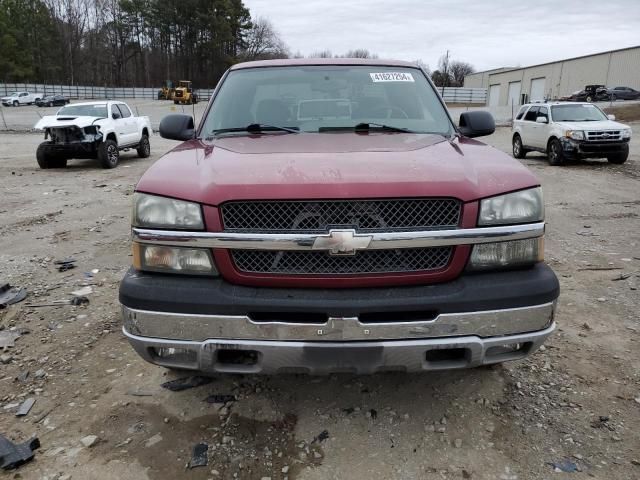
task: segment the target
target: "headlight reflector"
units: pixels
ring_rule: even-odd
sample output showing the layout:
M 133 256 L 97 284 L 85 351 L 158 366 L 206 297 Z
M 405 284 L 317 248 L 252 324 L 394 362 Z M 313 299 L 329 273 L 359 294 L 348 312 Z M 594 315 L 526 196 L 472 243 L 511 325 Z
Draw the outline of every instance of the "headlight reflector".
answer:
M 203 230 L 204 226 L 200 204 L 180 200 L 134 192 L 132 222 L 133 226 L 149 228 L 192 229 Z
M 566 137 L 576 140 L 583 140 L 585 139 L 584 132 L 582 131 L 574 131 L 570 130 L 566 132 Z
M 624 139 L 631 138 L 631 129 L 625 129 L 621 131 L 623 140 Z
M 542 221 L 544 218 L 544 204 L 541 186 L 525 190 L 482 200 L 480 204 L 479 226 L 512 224 L 527 223 Z
M 198 248 L 188 248 L 141 244 L 134 242 L 133 247 L 134 267 L 139 270 L 172 273 L 210 275 L 218 275 L 209 250 Z
M 543 237 L 529 239 L 494 243 L 490 243 L 474 245 L 468 266 L 469 270 L 486 270 L 490 269 L 530 265 L 544 260 L 544 242 Z

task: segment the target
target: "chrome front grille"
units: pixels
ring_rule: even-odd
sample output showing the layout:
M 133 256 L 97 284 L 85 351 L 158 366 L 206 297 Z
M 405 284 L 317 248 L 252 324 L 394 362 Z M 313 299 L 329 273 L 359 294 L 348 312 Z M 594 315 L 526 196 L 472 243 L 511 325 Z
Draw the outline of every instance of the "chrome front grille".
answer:
M 454 247 L 433 247 L 429 248 L 399 249 L 395 250 L 363 250 L 352 256 L 333 256 L 323 251 L 282 251 L 260 250 L 231 250 L 231 255 L 238 271 L 249 273 L 299 275 L 339 275 L 414 272 L 422 272 L 442 269 L 448 265 Z
M 461 202 L 455 199 L 443 198 L 419 199 L 304 201 L 251 201 L 227 202 L 221 206 L 224 230 L 231 232 L 288 233 L 325 233 L 331 228 L 353 228 L 360 233 L 442 229 L 458 227 L 461 213 Z
M 608 130 L 606 131 L 586 131 L 587 141 L 596 141 L 600 142 L 605 141 L 617 141 L 621 140 L 621 130 Z

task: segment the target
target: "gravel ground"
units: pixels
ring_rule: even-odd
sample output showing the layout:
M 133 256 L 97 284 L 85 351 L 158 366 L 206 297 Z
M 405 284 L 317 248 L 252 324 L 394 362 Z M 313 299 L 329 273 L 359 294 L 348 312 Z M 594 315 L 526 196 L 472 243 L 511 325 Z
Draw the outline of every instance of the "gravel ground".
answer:
M 542 156 L 531 154 L 522 162 L 537 174 L 545 188 L 547 213 L 546 259 L 559 275 L 562 287 L 557 318 L 559 328 L 546 347 L 527 360 L 492 368 L 417 375 L 386 374 L 363 377 L 344 375 L 324 377 L 291 376 L 269 377 L 233 376 L 215 378 L 210 384 L 175 393 L 159 386 L 177 375 L 141 361 L 123 338 L 117 302 L 118 283 L 129 264 L 129 198 L 141 173 L 175 143 L 152 137 L 152 158 L 140 160 L 128 152 L 116 170 L 103 170 L 93 161 L 72 161 L 66 170 L 38 170 L 34 156 L 40 135 L 0 133 L 0 278 L 30 290 L 27 300 L 0 311 L 0 326 L 24 333 L 0 356 L 0 432 L 17 442 L 37 435 L 42 445 L 33 461 L 7 477 L 26 479 L 306 479 L 560 479 L 565 478 L 640 479 L 640 322 L 638 286 L 640 270 L 640 141 L 634 137 L 630 161 L 619 167 L 600 161 L 581 162 L 562 167 L 550 167 Z M 88 283 L 91 287 L 90 304 L 82 306 L 28 307 L 61 299 Z M 186 469 L 193 446 L 199 442 L 208 443 L 208 466 Z M 502 128 L 485 140 L 499 149 L 510 152 L 510 130 Z M 58 272 L 53 262 L 71 256 L 76 259 L 77 269 Z M 26 417 L 15 417 L 16 405 L 28 398 L 37 399 Z M 213 394 L 233 395 L 236 399 L 223 404 L 204 401 Z M 560 468 L 582 472 L 562 473 Z

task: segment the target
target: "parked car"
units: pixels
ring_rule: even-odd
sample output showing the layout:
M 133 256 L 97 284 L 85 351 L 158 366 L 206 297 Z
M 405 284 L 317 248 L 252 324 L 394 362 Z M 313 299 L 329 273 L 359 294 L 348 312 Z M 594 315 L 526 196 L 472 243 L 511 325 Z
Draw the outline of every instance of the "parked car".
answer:
M 528 151 L 538 151 L 547 154 L 550 165 L 560 165 L 568 158 L 607 158 L 610 163 L 621 164 L 627 160 L 629 152 L 629 144 L 632 132 L 629 126 L 615 121 L 615 116 L 605 114 L 598 106 L 588 103 L 553 102 L 545 104 L 529 104 L 523 105 L 514 120 L 512 130 L 513 154 L 515 158 L 523 159 Z
M 29 105 L 34 103 L 43 97 L 44 95 L 40 93 L 32 93 L 23 91 L 21 92 L 14 92 L 6 96 L 1 98 L 0 100 L 4 106 L 12 106 L 16 107 L 22 105 Z
M 573 92 L 569 97 L 563 97 L 559 100 L 567 101 L 582 102 L 605 101 L 610 100 L 610 95 L 607 89 L 604 85 L 587 85 L 584 90 Z
M 628 87 L 615 87 L 607 90 L 611 100 L 618 100 L 616 99 L 625 100 L 635 100 L 640 98 L 640 92 L 632 88 Z
M 97 158 L 103 168 L 114 168 L 119 160 L 119 151 L 135 149 L 141 158 L 150 157 L 150 138 L 152 128 L 148 117 L 135 117 L 126 103 L 115 101 L 103 101 L 71 104 L 61 108 L 54 116 L 46 116 L 36 123 L 34 129 L 45 130 L 45 141 L 39 145 L 36 154 L 37 162 L 41 169 L 66 167 L 68 158 Z
M 557 277 L 543 262 L 544 204 L 539 180 L 518 161 L 471 138 L 491 134 L 496 127 L 489 112 L 463 112 L 457 128 L 427 73 L 409 62 L 358 59 L 287 59 L 236 64 L 225 73 L 198 127 L 189 115 L 171 114 L 159 124 L 162 137 L 183 142 L 153 164 L 136 185 L 133 202 L 133 265 L 121 282 L 119 295 L 124 317 L 124 332 L 137 352 L 147 361 L 170 368 L 212 372 L 243 373 L 305 372 L 319 375 L 339 371 L 366 373 L 388 370 L 418 371 L 479 366 L 523 358 L 536 350 L 553 331 L 555 304 L 559 291 Z
M 70 100 L 62 95 L 49 95 L 35 101 L 37 106 L 42 107 L 63 106 L 71 102 Z

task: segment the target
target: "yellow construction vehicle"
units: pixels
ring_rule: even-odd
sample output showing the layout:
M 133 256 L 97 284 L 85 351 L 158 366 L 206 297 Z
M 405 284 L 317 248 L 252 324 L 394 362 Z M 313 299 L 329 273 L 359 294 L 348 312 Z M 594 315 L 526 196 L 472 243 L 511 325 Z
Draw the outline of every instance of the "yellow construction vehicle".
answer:
M 197 96 L 194 91 L 192 87 L 192 82 L 185 80 L 180 80 L 178 86 L 175 91 L 173 98 L 175 104 L 197 104 Z
M 175 89 L 171 80 L 166 80 L 162 87 L 158 92 L 157 96 L 158 100 L 173 100 L 175 93 Z

